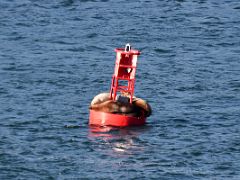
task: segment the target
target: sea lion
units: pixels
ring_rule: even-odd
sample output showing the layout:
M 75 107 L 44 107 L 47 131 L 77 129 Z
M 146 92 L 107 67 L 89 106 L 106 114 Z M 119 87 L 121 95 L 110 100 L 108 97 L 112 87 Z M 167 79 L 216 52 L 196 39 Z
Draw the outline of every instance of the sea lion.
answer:
M 110 93 L 104 92 L 102 93 L 101 93 L 95 96 L 91 102 L 91 106 L 94 105 L 99 104 L 108 100 L 110 100 Z
M 119 114 L 124 114 L 130 116 L 136 116 L 136 117 L 140 115 L 140 114 L 141 109 L 129 103 L 124 103 L 112 100 L 107 100 L 107 101 L 100 103 L 91 105 L 90 108 L 96 111 L 100 111 L 108 113 Z
M 133 103 L 132 101 L 133 105 L 134 105 L 140 108 L 144 111 L 144 115 L 147 117 L 149 117 L 152 113 L 152 109 L 149 103 L 146 101 L 140 98 L 133 98 Z
M 108 113 L 120 114 L 124 114 L 130 116 L 138 117 L 142 115 L 143 115 L 146 117 L 150 116 L 152 112 L 152 110 L 149 104 L 144 100 L 140 98 L 133 97 L 133 101 L 132 104 L 127 102 L 121 101 L 116 100 L 116 101 L 110 99 L 110 94 L 108 93 L 101 93 L 96 96 L 93 99 L 89 108 L 94 110 L 96 111 L 100 111 Z

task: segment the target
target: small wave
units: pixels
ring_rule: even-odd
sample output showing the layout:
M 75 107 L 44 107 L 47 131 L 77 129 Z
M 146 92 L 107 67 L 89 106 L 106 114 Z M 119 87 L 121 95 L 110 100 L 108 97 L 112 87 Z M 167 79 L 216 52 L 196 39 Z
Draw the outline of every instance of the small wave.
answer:
M 164 53 L 162 54 L 167 53 L 171 53 L 172 51 L 173 50 L 163 49 L 157 48 L 153 50 L 158 53 Z

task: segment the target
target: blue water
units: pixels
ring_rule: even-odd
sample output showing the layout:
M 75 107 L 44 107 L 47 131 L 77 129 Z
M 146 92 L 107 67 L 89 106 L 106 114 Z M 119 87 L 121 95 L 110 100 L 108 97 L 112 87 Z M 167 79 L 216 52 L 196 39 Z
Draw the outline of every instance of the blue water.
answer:
M 1 0 L 0 5 L 0 165 L 0 179 L 111 179 L 240 179 L 240 54 L 240 2 L 236 0 L 164 0 L 160 1 L 146 0 L 131 1 L 117 0 Z M 149 101 L 153 109 L 153 115 L 148 118 L 146 126 L 135 128 L 115 128 L 93 129 L 88 126 L 89 104 L 94 96 L 109 89 L 115 60 L 114 48 L 123 47 L 128 42 L 142 53 L 139 58 L 135 95 Z

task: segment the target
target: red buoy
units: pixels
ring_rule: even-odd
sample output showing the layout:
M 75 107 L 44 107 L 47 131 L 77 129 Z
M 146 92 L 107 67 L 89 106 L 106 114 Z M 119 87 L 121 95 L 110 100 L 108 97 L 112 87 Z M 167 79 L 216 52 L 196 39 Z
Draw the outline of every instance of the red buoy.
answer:
M 103 93 L 95 97 L 98 97 L 92 101 L 90 108 L 89 123 L 90 125 L 107 126 L 118 126 L 120 127 L 141 125 L 145 124 L 146 120 L 146 116 L 151 114 L 151 110 L 150 106 L 144 100 L 138 101 L 138 103 L 133 104 L 134 94 L 134 89 L 135 79 L 137 64 L 137 59 L 140 54 L 139 50 L 133 50 L 128 43 L 125 48 L 119 48 L 115 49 L 116 55 L 116 59 L 114 71 L 112 78 L 111 86 L 109 95 L 106 96 L 107 93 Z M 145 105 L 149 108 L 149 112 L 145 113 L 143 112 L 146 110 Z M 139 104 L 139 107 L 135 106 Z M 131 115 L 135 113 L 135 116 Z M 133 111 L 137 111 L 136 113 Z
M 99 111 L 91 110 L 90 111 L 89 124 L 91 125 L 108 126 L 115 126 L 120 127 L 131 126 L 144 125 L 146 121 L 146 117 L 142 116 L 138 117 L 133 117 L 125 115 L 108 113 Z

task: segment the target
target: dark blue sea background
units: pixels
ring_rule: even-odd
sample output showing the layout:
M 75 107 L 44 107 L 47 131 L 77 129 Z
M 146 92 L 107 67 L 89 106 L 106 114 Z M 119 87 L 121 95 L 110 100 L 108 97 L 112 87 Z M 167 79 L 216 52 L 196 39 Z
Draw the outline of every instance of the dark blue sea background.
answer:
M 138 0 L 134 1 L 118 0 L 0 0 L 0 179 L 118 179 L 233 179 L 240 180 L 240 11 L 240 0 Z M 97 129 L 89 127 L 88 123 L 90 102 L 94 96 L 101 92 L 109 91 L 115 60 L 115 48 L 123 47 L 127 43 L 131 43 L 134 48 L 141 51 L 138 62 L 135 95 L 149 101 L 154 113 L 148 118 L 146 126 L 126 128 L 109 128 Z

